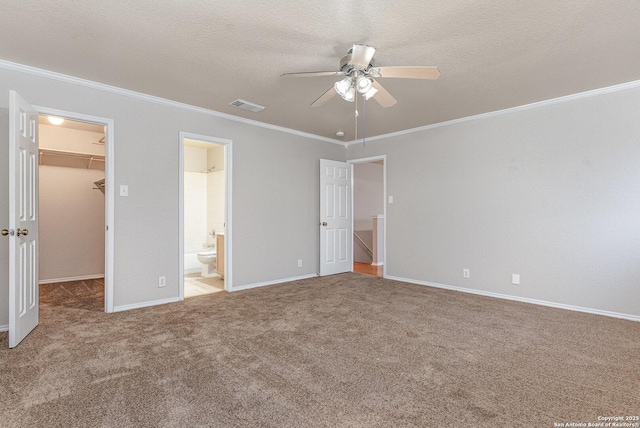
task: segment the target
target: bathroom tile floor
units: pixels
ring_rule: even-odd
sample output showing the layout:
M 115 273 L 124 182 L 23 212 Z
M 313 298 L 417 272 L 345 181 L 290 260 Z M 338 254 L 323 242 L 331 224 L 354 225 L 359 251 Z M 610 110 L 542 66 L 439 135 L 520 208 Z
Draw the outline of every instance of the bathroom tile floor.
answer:
M 184 277 L 184 298 L 209 294 L 224 291 L 224 281 L 221 277 L 207 278 L 202 277 L 199 273 L 192 274 L 186 274 Z

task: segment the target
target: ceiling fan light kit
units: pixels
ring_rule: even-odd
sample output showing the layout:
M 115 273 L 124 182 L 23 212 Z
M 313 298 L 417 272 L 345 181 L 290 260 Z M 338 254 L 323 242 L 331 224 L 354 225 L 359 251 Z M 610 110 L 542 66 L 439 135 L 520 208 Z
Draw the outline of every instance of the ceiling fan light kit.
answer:
M 337 93 L 345 100 L 351 102 L 355 101 L 356 91 L 362 95 L 365 100 L 374 99 L 383 107 L 387 108 L 396 104 L 397 100 L 373 78 L 437 79 L 440 73 L 437 67 L 429 66 L 393 66 L 375 67 L 373 57 L 376 51 L 375 47 L 362 44 L 355 44 L 340 61 L 340 69 L 336 71 L 306 72 L 296 73 L 286 73 L 281 76 L 290 77 L 311 77 L 337 75 L 346 76 L 314 101 L 310 106 L 317 107 L 323 105 Z
M 363 94 L 367 93 L 372 87 L 372 83 L 373 85 L 372 79 L 366 76 L 362 75 L 361 75 L 357 77 L 356 82 L 356 87 L 358 92 L 362 94 Z
M 367 100 L 368 100 L 376 95 L 378 91 L 376 88 L 372 87 L 367 91 L 367 92 L 363 94 L 364 99 Z

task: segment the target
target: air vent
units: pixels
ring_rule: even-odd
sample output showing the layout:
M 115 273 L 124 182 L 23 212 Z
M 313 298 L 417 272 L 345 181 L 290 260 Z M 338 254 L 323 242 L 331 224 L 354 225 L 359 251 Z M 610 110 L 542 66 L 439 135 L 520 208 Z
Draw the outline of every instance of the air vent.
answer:
M 236 107 L 253 112 L 258 112 L 266 108 L 266 107 L 261 105 L 249 102 L 241 99 L 237 99 L 237 100 L 230 102 L 229 105 Z

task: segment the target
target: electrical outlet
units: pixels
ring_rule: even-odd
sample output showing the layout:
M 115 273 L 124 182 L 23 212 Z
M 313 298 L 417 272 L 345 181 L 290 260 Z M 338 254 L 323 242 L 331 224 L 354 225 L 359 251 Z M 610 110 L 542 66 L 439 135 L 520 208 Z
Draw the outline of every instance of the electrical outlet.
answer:
M 299 259 L 298 262 L 298 266 L 299 268 L 303 266 L 302 261 L 302 259 Z
M 519 285 L 520 283 L 520 275 L 518 274 L 512 274 L 512 284 L 515 285 Z
M 158 287 L 165 287 L 166 285 L 166 277 L 164 276 L 160 276 L 158 279 Z
M 463 269 L 463 277 L 466 278 L 470 278 L 470 270 L 468 269 Z

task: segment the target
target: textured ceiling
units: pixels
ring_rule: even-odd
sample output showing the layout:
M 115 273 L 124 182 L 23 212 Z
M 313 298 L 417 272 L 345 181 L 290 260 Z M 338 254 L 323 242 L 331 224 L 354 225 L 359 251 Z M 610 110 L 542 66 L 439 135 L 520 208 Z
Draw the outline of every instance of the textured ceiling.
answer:
M 284 78 L 279 75 L 288 72 L 338 70 L 339 60 L 355 41 L 376 46 L 376 65 L 437 65 L 442 73 L 438 80 L 378 79 L 399 103 L 385 110 L 372 100 L 366 103 L 366 136 L 373 136 L 507 108 L 640 79 L 640 1 L 541 0 L 530 2 L 508 0 L 404 1 L 374 0 L 299 0 L 295 2 L 184 0 L 59 0 L 53 3 L 40 0 L 0 1 L 0 59 L 23 64 L 331 138 L 340 130 L 345 131 L 344 141 L 354 140 L 354 105 L 336 96 L 323 106 L 314 108 L 309 105 L 335 82 L 338 77 Z M 267 106 L 266 110 L 253 114 L 227 105 L 238 98 Z M 360 136 L 362 136 L 363 109 L 360 105 Z

